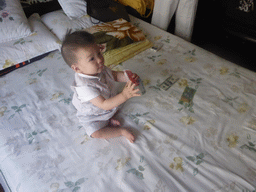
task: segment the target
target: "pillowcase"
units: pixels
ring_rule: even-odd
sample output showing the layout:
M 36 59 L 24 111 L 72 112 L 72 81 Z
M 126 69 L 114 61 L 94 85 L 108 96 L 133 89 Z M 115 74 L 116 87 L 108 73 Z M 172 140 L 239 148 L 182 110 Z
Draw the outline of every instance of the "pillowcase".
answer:
M 72 32 L 78 30 L 91 27 L 93 25 L 88 15 L 85 15 L 80 18 L 70 20 L 66 14 L 64 14 L 63 10 L 58 10 L 41 16 L 41 18 L 43 22 L 50 30 L 53 33 L 62 41 L 68 29 L 71 29 Z M 98 24 L 98 20 L 94 20 L 93 18 L 93 23 L 94 21 Z
M 30 19 L 28 19 L 34 33 L 31 35 L 27 37 L 3 43 L 0 43 L 0 70 L 2 70 L 12 66 L 18 63 L 23 62 L 30 59 L 51 51 L 58 49 L 60 49 L 60 40 L 49 31 L 42 22 L 39 15 L 35 13 L 28 18 Z
M 58 1 L 66 15 L 71 19 L 78 18 L 82 17 L 83 15 L 87 15 L 87 4 L 85 0 L 58 0 Z
M 21 38 L 28 36 L 32 33 L 30 26 L 23 10 L 19 1 L 20 0 L 1 0 L 0 9 L 0 43 L 9 41 Z

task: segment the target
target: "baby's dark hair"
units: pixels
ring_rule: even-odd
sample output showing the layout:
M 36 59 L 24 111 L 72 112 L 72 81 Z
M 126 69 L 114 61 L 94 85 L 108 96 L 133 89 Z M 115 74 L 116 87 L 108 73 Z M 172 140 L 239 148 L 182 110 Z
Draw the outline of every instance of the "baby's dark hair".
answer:
M 83 48 L 84 48 L 95 43 L 95 39 L 93 35 L 85 31 L 76 31 L 72 33 L 71 34 L 71 30 L 67 31 L 66 35 L 62 43 L 61 52 L 62 55 L 66 63 L 70 66 L 77 62 L 77 58 L 76 54 L 78 49 Z

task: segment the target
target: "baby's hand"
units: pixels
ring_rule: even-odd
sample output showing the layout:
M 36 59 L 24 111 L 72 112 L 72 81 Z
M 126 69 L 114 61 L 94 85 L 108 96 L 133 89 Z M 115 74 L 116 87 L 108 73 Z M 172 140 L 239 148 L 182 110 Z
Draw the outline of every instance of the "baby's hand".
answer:
M 142 95 L 137 92 L 141 90 L 137 89 L 134 89 L 135 86 L 137 86 L 133 83 L 131 82 L 133 81 L 128 81 L 126 84 L 126 85 L 123 90 L 122 93 L 126 98 L 127 99 L 128 99 L 135 96 L 140 96 Z

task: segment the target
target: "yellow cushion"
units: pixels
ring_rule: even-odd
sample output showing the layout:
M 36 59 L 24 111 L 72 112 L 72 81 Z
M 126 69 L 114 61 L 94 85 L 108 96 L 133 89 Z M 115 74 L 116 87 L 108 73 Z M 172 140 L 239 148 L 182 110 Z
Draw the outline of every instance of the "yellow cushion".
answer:
M 154 0 L 115 0 L 122 4 L 126 6 L 129 6 L 135 9 L 141 16 L 146 17 L 148 17 L 151 13 L 153 10 L 154 4 Z M 146 8 L 150 9 L 150 13 L 146 16 L 145 16 L 146 12 Z
M 143 51 L 153 46 L 153 43 L 146 39 L 146 40 L 138 42 L 116 49 L 114 49 L 104 53 L 103 55 L 105 60 L 105 65 L 109 67 L 113 67 L 116 65 L 129 59 Z

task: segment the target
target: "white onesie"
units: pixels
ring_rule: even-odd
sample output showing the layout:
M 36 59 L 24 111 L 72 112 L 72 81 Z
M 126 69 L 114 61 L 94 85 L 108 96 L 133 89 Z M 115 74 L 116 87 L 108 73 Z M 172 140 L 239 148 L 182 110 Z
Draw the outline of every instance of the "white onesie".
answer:
M 94 132 L 102 128 L 106 127 L 108 123 L 110 118 L 116 113 L 117 107 L 111 110 L 105 110 L 98 107 L 92 104 L 90 100 L 97 97 L 101 95 L 106 99 L 114 96 L 118 93 L 115 88 L 115 81 L 112 72 L 109 68 L 105 67 L 104 68 L 101 73 L 96 76 L 90 76 L 78 73 L 75 74 L 75 81 L 71 87 L 74 92 L 73 98 L 72 102 L 77 110 L 77 116 L 80 122 L 85 129 L 87 134 L 90 136 Z

